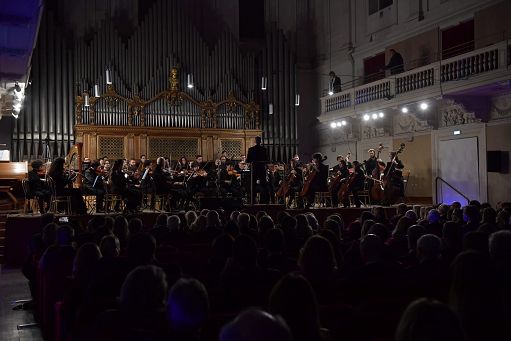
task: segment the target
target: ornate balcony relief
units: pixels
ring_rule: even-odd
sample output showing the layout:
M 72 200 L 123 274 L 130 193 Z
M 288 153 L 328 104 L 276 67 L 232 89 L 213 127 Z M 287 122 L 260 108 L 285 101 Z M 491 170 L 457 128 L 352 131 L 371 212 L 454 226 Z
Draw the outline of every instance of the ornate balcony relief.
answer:
M 476 123 L 481 122 L 481 119 L 477 118 L 473 112 L 468 112 L 462 104 L 458 103 L 451 99 L 445 99 L 442 104 L 440 108 L 440 118 L 439 127 L 445 127 L 465 124 Z
M 427 121 L 419 119 L 415 114 L 411 113 L 406 114 L 398 114 L 394 116 L 393 123 L 393 132 L 398 135 L 401 134 L 417 132 L 427 131 L 433 128 Z
M 511 94 L 507 94 L 509 95 L 498 96 L 492 99 L 490 113 L 490 119 L 495 120 L 493 119 L 511 118 Z

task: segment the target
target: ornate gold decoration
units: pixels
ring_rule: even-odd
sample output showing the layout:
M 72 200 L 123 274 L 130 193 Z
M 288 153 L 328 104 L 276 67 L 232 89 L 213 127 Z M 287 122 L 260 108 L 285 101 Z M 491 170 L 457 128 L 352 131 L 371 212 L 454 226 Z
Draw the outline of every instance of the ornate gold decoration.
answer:
M 96 104 L 100 101 L 105 101 L 107 106 L 112 107 L 121 102 L 127 103 L 128 107 L 127 118 L 128 126 L 146 126 L 146 119 L 144 108 L 153 102 L 163 99 L 167 101 L 174 106 L 179 105 L 186 101 L 196 105 L 199 109 L 201 128 L 218 128 L 218 111 L 220 107 L 225 105 L 228 113 L 234 113 L 237 106 L 243 107 L 245 129 L 259 129 L 259 107 L 253 100 L 247 103 L 238 100 L 232 90 L 226 99 L 219 102 L 215 102 L 210 98 L 206 101 L 200 102 L 193 98 L 187 93 L 180 90 L 180 75 L 179 68 L 175 67 L 171 69 L 169 77 L 170 89 L 161 92 L 151 99 L 145 100 L 136 95 L 132 98 L 128 98 L 118 94 L 116 90 L 112 84 L 107 85 L 107 89 L 99 98 L 93 97 L 89 97 L 89 122 L 83 122 L 83 112 L 84 98 L 81 96 L 76 96 L 75 101 L 75 110 L 76 120 L 78 124 L 96 124 Z M 134 117 L 139 117 L 139 120 L 134 122 Z

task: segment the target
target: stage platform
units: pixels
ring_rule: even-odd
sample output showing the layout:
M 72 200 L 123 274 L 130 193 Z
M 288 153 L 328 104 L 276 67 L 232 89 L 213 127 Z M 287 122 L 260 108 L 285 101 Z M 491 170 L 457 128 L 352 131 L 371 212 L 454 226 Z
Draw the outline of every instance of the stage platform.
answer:
M 9 214 L 7 218 L 5 229 L 5 243 L 4 266 L 11 267 L 21 266 L 26 260 L 28 256 L 28 247 L 31 236 L 41 232 L 42 226 L 40 226 L 40 214 Z M 282 205 L 253 205 L 244 207 L 239 211 L 255 214 L 260 211 L 265 211 L 275 220 L 280 212 L 285 211 L 294 216 L 301 213 L 309 212 L 313 212 L 317 219 L 321 226 L 328 216 L 335 213 L 340 213 L 346 225 L 350 223 L 360 216 L 363 211 L 371 210 L 371 207 L 354 208 L 325 208 L 297 209 L 287 209 Z M 154 224 L 157 217 L 161 212 L 145 211 L 131 216 L 141 218 L 146 230 L 151 229 Z M 67 216 L 70 224 L 85 227 L 87 223 L 95 214 L 90 215 Z M 384 207 L 387 217 L 392 217 L 396 212 L 396 207 Z M 226 218 L 230 214 L 232 210 L 225 210 Z M 114 216 L 118 215 L 118 212 L 106 215 Z M 166 214 L 173 214 L 179 212 L 166 212 Z M 59 219 L 65 216 L 63 215 L 56 218 Z

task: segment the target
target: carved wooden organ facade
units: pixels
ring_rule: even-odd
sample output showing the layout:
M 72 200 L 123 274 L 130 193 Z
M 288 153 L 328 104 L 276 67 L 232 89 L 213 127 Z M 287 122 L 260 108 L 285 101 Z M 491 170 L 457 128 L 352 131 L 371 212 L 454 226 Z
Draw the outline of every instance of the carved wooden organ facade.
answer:
M 97 97 L 87 92 L 75 98 L 75 138 L 77 143 L 83 143 L 83 156 L 93 159 L 105 156 L 112 158 L 136 158 L 143 154 L 152 159 L 162 156 L 170 156 L 174 159 L 184 156 L 190 159 L 201 153 L 205 159 L 215 159 L 222 151 L 226 151 L 231 158 L 240 158 L 253 143 L 254 137 L 261 134 L 259 118 L 259 107 L 254 101 L 242 102 L 231 91 L 227 98 L 215 103 L 211 98 L 205 101 L 198 101 L 181 89 L 181 80 L 179 68 L 171 68 L 169 78 L 169 89 L 159 92 L 155 97 L 145 100 L 137 95 L 129 99 L 117 93 L 113 84 L 107 84 L 105 92 Z

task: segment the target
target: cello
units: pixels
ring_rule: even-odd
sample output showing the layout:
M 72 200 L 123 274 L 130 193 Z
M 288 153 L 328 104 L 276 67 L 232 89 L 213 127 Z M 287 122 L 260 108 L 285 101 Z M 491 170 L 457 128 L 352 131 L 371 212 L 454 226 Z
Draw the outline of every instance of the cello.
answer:
M 311 186 L 315 178 L 319 172 L 318 166 L 314 165 L 315 164 L 310 164 L 310 167 L 312 167 L 312 169 L 307 176 L 306 179 L 304 177 L 304 183 L 301 193 L 300 191 L 300 196 L 304 197 L 308 195 L 311 189 Z M 324 156 L 323 157 L 320 161 L 321 162 L 325 161 L 328 157 Z

